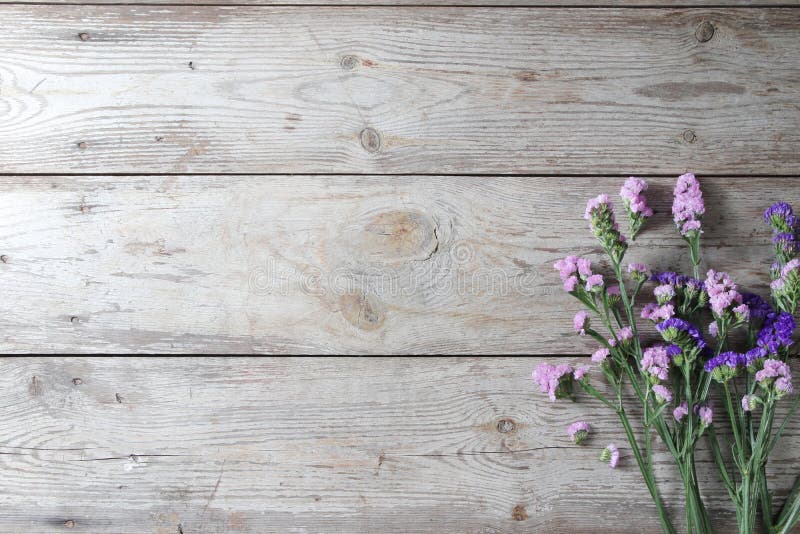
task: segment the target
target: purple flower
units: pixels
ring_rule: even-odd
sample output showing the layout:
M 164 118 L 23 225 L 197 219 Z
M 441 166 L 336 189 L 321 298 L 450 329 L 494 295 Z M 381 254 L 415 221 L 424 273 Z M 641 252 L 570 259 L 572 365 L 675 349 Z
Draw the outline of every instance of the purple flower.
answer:
M 763 298 L 756 294 L 752 293 L 742 293 L 743 301 L 749 308 L 751 318 L 758 319 L 764 319 L 769 313 L 774 312 L 772 308 Z
M 656 400 L 661 403 L 667 403 L 671 402 L 673 397 L 671 391 L 667 387 L 660 384 L 652 386 L 652 390 L 656 397 Z
M 733 312 L 737 320 L 741 322 L 745 322 L 749 321 L 750 317 L 750 312 L 749 307 L 745 304 L 741 304 L 734 308 Z
M 793 271 L 800 269 L 800 258 L 795 258 L 787 263 L 781 270 L 781 275 L 784 279 L 788 278 Z
M 674 197 L 672 211 L 674 220 L 682 235 L 686 235 L 690 232 L 700 232 L 700 220 L 705 212 L 705 208 L 702 194 L 699 183 L 693 174 L 689 173 L 683 175 L 678 178 L 674 191 Z
M 688 408 L 687 402 L 684 401 L 680 406 L 676 407 L 673 411 L 673 416 L 675 420 L 679 422 L 689 413 Z
M 792 207 L 787 202 L 778 202 L 769 207 L 764 214 L 764 220 L 771 225 L 774 230 L 779 233 L 792 233 L 797 226 L 798 220 L 793 213 Z
M 719 382 L 725 382 L 736 376 L 740 365 L 743 367 L 747 365 L 746 356 L 737 352 L 729 351 L 720 354 L 710 359 L 705 363 L 704 368 L 706 372 L 711 373 L 713 378 Z
M 702 425 L 708 426 L 712 424 L 713 416 L 713 411 L 710 406 L 706 405 L 707 406 L 701 406 L 698 411 L 698 414 Z
M 672 358 L 668 353 L 666 348 L 662 345 L 655 345 L 644 350 L 640 363 L 642 371 L 662 381 L 667 381 L 669 374 L 669 368 Z
M 587 422 L 583 421 L 578 421 L 569 425 L 567 429 L 567 433 L 575 444 L 580 445 L 585 441 L 589 434 L 590 430 L 590 426 Z
M 611 213 L 612 219 L 613 221 L 613 206 L 608 195 L 606 194 L 602 194 L 589 200 L 586 207 L 584 218 L 591 221 L 593 216 L 597 211 L 606 210 Z
M 608 463 L 611 468 L 615 468 L 618 464 L 620 454 L 618 449 L 614 443 L 611 443 L 604 448 L 600 456 L 600 460 L 605 463 Z
M 762 348 L 768 354 L 777 354 L 780 349 L 787 348 L 793 344 L 793 335 L 795 327 L 795 322 L 792 315 L 784 311 L 779 314 L 771 313 L 767 315 L 757 336 L 757 346 Z
M 661 306 L 654 303 L 647 303 L 644 307 L 641 313 L 641 317 L 655 322 L 662 322 L 674 316 L 674 305 L 670 303 L 667 303 Z
M 691 346 L 703 351 L 706 347 L 706 343 L 698 329 L 693 325 L 682 319 L 674 317 L 656 325 L 656 328 L 665 340 L 679 345 L 682 349 L 686 349 Z
M 564 364 L 554 366 L 546 363 L 542 363 L 533 371 L 532 376 L 533 380 L 539 385 L 542 392 L 547 393 L 551 401 L 555 401 L 558 398 L 563 398 L 571 395 L 572 381 L 572 376 L 573 370 L 571 366 Z
M 587 312 L 582 310 L 577 312 L 573 320 L 573 325 L 576 332 L 582 336 L 586 336 L 586 328 L 588 328 L 590 323 L 589 318 Z
M 620 296 L 620 289 L 618 285 L 608 286 L 606 293 L 610 296 Z
M 603 363 L 610 354 L 610 350 L 607 348 L 600 348 L 591 355 L 591 361 L 595 363 Z
M 790 256 L 797 252 L 798 248 L 798 244 L 796 236 L 792 233 L 785 232 L 779 233 L 773 236 L 773 242 L 778 250 L 785 255 Z
M 591 264 L 590 260 L 583 258 L 578 258 L 577 261 L 577 266 L 578 272 L 581 276 L 585 278 L 591 276 L 592 274 L 591 268 Z

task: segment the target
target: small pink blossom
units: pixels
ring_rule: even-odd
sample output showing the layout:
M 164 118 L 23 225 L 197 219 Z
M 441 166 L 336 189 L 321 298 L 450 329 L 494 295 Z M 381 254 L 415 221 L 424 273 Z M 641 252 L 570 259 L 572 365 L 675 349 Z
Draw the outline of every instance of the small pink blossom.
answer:
M 586 374 L 589 370 L 590 369 L 588 365 L 580 365 L 575 368 L 573 375 L 575 380 L 581 380 Z
M 709 405 L 699 407 L 698 413 L 700 420 L 703 425 L 708 426 L 712 424 L 713 416 L 713 410 Z
M 659 384 L 652 386 L 652 392 L 656 395 L 656 399 L 662 402 L 668 403 L 672 401 L 673 396 L 671 391 L 666 386 Z
M 582 310 L 577 312 L 573 320 L 573 325 L 576 332 L 582 336 L 586 336 L 586 329 L 589 325 L 589 320 L 587 312 Z
M 578 421 L 569 425 L 567 429 L 567 433 L 571 439 L 574 443 L 579 445 L 583 443 L 588 436 L 590 430 L 590 426 L 587 422 L 583 421 Z
M 578 278 L 575 276 L 571 276 L 564 281 L 563 288 L 566 292 L 570 292 L 574 291 L 578 283 Z
M 601 363 L 606 360 L 610 354 L 610 349 L 603 347 L 594 352 L 591 356 L 591 361 L 594 363 Z
M 604 283 L 603 276 L 600 274 L 593 274 L 587 278 L 586 285 L 586 290 L 589 291 L 596 287 L 598 288 L 602 287 Z
M 689 412 L 687 402 L 683 402 L 680 406 L 676 407 L 673 411 L 673 416 L 675 420 L 679 422 L 686 416 L 687 416 Z
M 605 447 L 601 453 L 600 458 L 601 461 L 608 464 L 612 469 L 617 467 L 620 455 L 620 453 L 618 449 L 614 443 L 611 443 Z
M 716 322 L 717 321 L 713 321 L 709 324 L 708 329 L 709 333 L 712 337 L 716 338 L 718 335 L 718 326 Z

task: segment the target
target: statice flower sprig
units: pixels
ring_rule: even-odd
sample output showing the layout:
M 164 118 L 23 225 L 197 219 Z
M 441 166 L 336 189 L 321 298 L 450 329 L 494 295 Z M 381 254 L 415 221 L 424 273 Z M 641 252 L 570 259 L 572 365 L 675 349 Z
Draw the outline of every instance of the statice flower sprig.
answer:
M 620 191 L 620 195 L 623 200 L 624 208 L 629 220 L 629 228 L 631 240 L 634 240 L 648 218 L 653 217 L 653 211 L 648 205 L 644 193 L 648 188 L 647 182 L 639 178 L 631 176 L 625 182 Z
M 532 375 L 541 390 L 553 400 L 576 399 L 579 389 L 600 401 L 617 415 L 627 438 L 633 458 L 652 497 L 664 532 L 676 532 L 659 494 L 654 477 L 650 435 L 655 432 L 675 461 L 685 489 L 686 529 L 696 534 L 713 531 L 701 495 L 695 467 L 695 455 L 700 439 L 709 440 L 713 456 L 736 510 L 741 533 L 752 532 L 760 503 L 770 503 L 764 465 L 788 420 L 800 406 L 800 396 L 796 396 L 788 415 L 773 429 L 777 403 L 793 394 L 791 370 L 787 362 L 794 343 L 795 319 L 800 293 L 800 259 L 798 255 L 798 221 L 788 203 L 776 203 L 763 216 L 772 227 L 776 258 L 770 272 L 772 304 L 754 293 L 742 292 L 728 273 L 710 268 L 702 280 L 700 276 L 700 240 L 706 208 L 699 182 L 692 173 L 677 178 L 671 212 L 679 233 L 688 245 L 692 269 L 691 277 L 671 271 L 655 271 L 640 263 L 630 263 L 624 273 L 622 262 L 629 246 L 616 223 L 614 209 L 607 194 L 589 200 L 584 215 L 610 261 L 610 272 L 598 272 L 587 258 L 567 257 L 555 263 L 565 290 L 586 306 L 574 316 L 572 325 L 576 335 L 595 339 L 591 361 L 608 384 L 603 388 L 590 381 L 588 365 L 541 364 Z M 646 203 L 647 182 L 630 176 L 620 192 L 632 239 L 654 214 Z M 800 521 L 800 477 L 782 512 L 773 518 L 770 513 L 763 514 L 767 532 L 783 534 Z M 588 422 L 580 421 L 570 424 L 566 432 L 575 443 L 581 444 L 589 434 Z M 632 388 L 642 426 L 638 435 L 627 412 L 628 388 Z M 639 332 L 642 326 L 656 330 L 664 342 L 643 347 Z M 612 443 L 601 452 L 601 459 L 616 468 L 620 450 Z M 636 301 L 644 285 L 652 280 L 652 301 L 637 306 Z M 723 441 L 731 447 L 725 455 L 717 432 L 732 432 Z M 718 429 L 716 419 L 728 417 L 728 421 Z M 747 336 L 731 336 L 740 327 Z M 713 404 L 722 404 L 723 410 L 715 414 Z M 636 435 L 646 436 L 643 444 Z

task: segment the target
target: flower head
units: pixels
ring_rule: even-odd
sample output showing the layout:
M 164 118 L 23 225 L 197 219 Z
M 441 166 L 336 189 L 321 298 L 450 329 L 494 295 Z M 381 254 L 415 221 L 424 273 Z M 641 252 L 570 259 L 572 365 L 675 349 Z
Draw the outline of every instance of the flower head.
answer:
M 640 263 L 630 263 L 627 268 L 628 272 L 634 280 L 641 283 L 645 281 L 650 275 L 650 270 L 648 266 L 644 264 Z
M 705 287 L 709 297 L 710 306 L 715 315 L 721 317 L 733 307 L 742 304 L 743 300 L 743 296 L 736 291 L 737 287 L 728 274 L 723 272 L 717 272 L 713 270 L 709 270 L 707 274 L 707 278 L 705 282 Z
M 575 444 L 580 445 L 585 441 L 589 434 L 590 430 L 590 426 L 587 422 L 583 421 L 578 421 L 571 424 L 567 427 L 567 433 Z
M 674 298 L 676 294 L 674 286 L 666 284 L 668 285 L 660 285 L 653 289 L 653 293 L 656 297 L 659 305 L 662 305 Z
M 738 374 L 738 369 L 740 365 L 744 366 L 745 355 L 730 351 L 724 352 L 710 359 L 705 363 L 704 368 L 706 372 L 711 373 L 713 378 L 719 382 L 726 382 Z
M 573 369 L 571 366 L 564 364 L 554 366 L 546 363 L 542 363 L 533 371 L 532 376 L 533 380 L 539 385 L 542 392 L 547 393 L 551 401 L 561 398 L 569 397 L 572 395 L 573 377 Z
M 669 367 L 673 357 L 668 354 L 665 345 L 655 345 L 644 350 L 640 364 L 643 372 L 649 374 L 654 380 L 666 381 L 669 376 Z
M 748 395 L 744 395 L 741 402 L 742 409 L 746 412 L 750 412 L 756 408 L 759 401 L 759 398 L 755 395 L 750 394 Z
M 603 276 L 600 274 L 593 274 L 587 278 L 586 283 L 586 291 L 601 291 L 604 284 Z
M 583 379 L 586 374 L 589 370 L 590 369 L 588 365 L 580 365 L 575 368 L 573 375 L 574 379 L 579 381 Z
M 673 397 L 671 392 L 669 388 L 660 384 L 652 386 L 652 390 L 656 397 L 656 400 L 660 403 L 667 403 L 671 402 Z
M 601 461 L 608 464 L 612 469 L 616 467 L 618 463 L 619 459 L 620 453 L 618 449 L 614 443 L 611 443 L 605 447 L 601 453 L 600 458 Z
M 798 241 L 796 236 L 792 233 L 786 232 L 782 232 L 773 236 L 773 242 L 778 253 L 788 256 L 794 255 L 798 250 Z
M 595 363 L 603 363 L 607 359 L 610 354 L 610 350 L 604 347 L 595 351 L 591 356 L 591 361 Z
M 690 323 L 677 317 L 674 317 L 656 325 L 656 328 L 665 340 L 678 345 L 686 351 L 690 349 L 697 349 L 703 351 L 706 347 L 706 343 L 698 329 Z
M 586 335 L 586 330 L 589 326 L 590 322 L 588 314 L 586 311 L 580 310 L 582 311 L 577 312 L 573 320 L 573 325 L 576 332 L 582 336 Z
M 687 402 L 684 401 L 681 405 L 677 406 L 673 411 L 673 416 L 676 421 L 680 422 L 689 412 Z
M 772 306 L 757 294 L 744 292 L 746 293 L 742 293 L 743 303 L 747 305 L 752 319 L 764 319 L 768 314 L 773 312 Z
M 629 218 L 631 234 L 632 238 L 634 238 L 644 223 L 646 219 L 653 215 L 653 210 L 647 204 L 646 199 L 643 193 L 647 190 L 648 186 L 647 182 L 639 178 L 633 177 L 629 177 L 621 188 L 620 195 L 623 200 L 623 204 Z
M 793 344 L 793 335 L 795 328 L 795 321 L 791 313 L 783 312 L 777 314 L 773 312 L 767 315 L 757 336 L 757 346 L 764 350 L 765 354 L 776 355 L 780 349 L 787 348 Z
M 773 228 L 776 233 L 793 233 L 798 224 L 798 219 L 794 214 L 791 205 L 785 202 L 777 202 L 769 207 L 764 214 L 764 220 Z
M 791 371 L 788 365 L 780 360 L 772 359 L 768 359 L 764 361 L 762 369 L 756 373 L 755 379 L 763 389 L 768 389 L 774 385 L 775 392 L 780 396 L 792 392 L 793 388 L 791 382 Z
M 608 196 L 603 194 L 588 201 L 585 214 L 585 218 L 590 221 L 590 227 L 595 236 L 597 237 L 604 249 L 611 257 L 613 261 L 620 262 L 627 248 L 624 237 L 620 234 L 618 225 L 616 223 L 612 204 Z
M 699 418 L 702 425 L 707 426 L 711 425 L 713 420 L 713 410 L 709 405 L 705 405 L 700 407 L 698 411 Z
M 672 209 L 673 217 L 676 224 L 682 235 L 686 236 L 693 233 L 701 233 L 700 220 L 705 212 L 705 207 L 703 198 L 699 183 L 693 174 L 689 173 L 683 175 L 678 178 L 674 191 L 674 197 Z

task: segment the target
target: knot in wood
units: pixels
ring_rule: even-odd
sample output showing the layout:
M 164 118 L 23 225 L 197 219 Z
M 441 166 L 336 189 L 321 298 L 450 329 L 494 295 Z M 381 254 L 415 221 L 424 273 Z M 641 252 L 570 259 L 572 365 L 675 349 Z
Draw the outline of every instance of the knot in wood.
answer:
M 90 39 L 90 35 L 89 34 L 85 32 L 82 32 L 78 34 L 79 39 L 84 42 L 89 40 Z
M 515 424 L 513 420 L 509 419 L 503 419 L 498 422 L 497 427 L 498 432 L 503 433 L 509 433 L 515 431 Z
M 715 28 L 711 22 L 707 21 L 702 21 L 697 27 L 695 32 L 695 36 L 698 41 L 702 43 L 710 41 L 713 37 L 715 32 Z
M 695 134 L 694 130 L 688 129 L 683 132 L 682 136 L 685 142 L 690 143 L 694 143 L 697 139 L 696 132 Z
M 81 378 L 73 378 L 72 381 L 73 384 L 77 386 L 82 384 L 83 383 Z
M 381 138 L 377 131 L 369 127 L 362 130 L 360 134 L 360 139 L 362 147 L 367 151 L 371 153 L 378 152 L 381 148 Z
M 353 70 L 357 67 L 359 63 L 359 59 L 354 55 L 346 55 L 341 58 L 340 63 L 341 67 L 346 70 Z
M 78 148 L 82 150 L 88 148 L 88 144 L 84 141 L 81 141 L 77 143 Z

